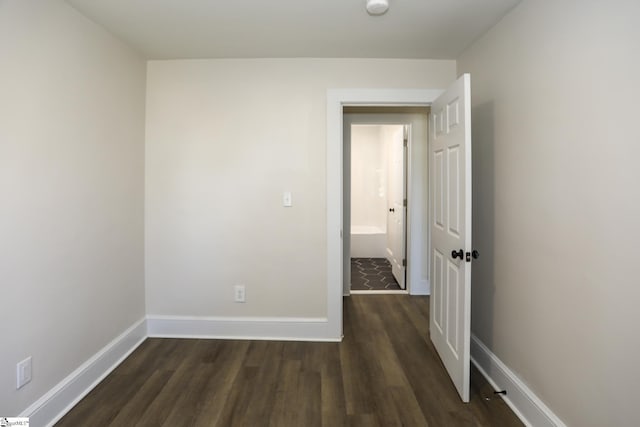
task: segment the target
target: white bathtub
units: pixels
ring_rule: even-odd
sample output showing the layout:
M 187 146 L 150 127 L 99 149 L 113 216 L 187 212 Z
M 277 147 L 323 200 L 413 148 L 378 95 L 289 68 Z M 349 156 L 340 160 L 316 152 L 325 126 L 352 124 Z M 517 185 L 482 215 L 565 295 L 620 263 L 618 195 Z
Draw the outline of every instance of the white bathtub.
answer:
M 387 235 L 385 230 L 381 228 L 373 226 L 363 226 L 351 225 L 351 241 L 350 256 L 353 258 L 385 258 L 387 253 L 386 251 L 387 243 Z

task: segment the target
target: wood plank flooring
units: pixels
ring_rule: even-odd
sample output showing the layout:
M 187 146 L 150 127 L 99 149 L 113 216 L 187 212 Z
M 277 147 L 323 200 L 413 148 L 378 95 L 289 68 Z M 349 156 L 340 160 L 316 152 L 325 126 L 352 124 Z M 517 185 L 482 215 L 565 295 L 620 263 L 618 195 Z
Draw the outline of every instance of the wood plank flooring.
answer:
M 522 426 L 522 424 L 476 370 L 472 367 L 471 402 L 465 405 L 461 402 L 428 338 L 428 298 L 403 295 L 359 295 L 345 298 L 344 315 L 344 339 L 342 343 L 324 343 L 175 339 L 148 339 L 127 359 L 57 423 L 57 427 L 104 426 L 323 426 L 329 427 L 348 426 Z

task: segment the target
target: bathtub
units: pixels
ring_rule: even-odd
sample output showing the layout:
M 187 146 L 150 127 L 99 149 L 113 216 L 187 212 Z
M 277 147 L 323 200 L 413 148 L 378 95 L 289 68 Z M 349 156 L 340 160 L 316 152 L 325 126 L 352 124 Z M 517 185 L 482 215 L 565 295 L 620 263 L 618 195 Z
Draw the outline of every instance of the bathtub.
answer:
M 351 243 L 350 254 L 351 258 L 386 258 L 387 254 L 387 235 L 385 230 L 381 228 L 373 226 L 365 226 L 351 225 Z

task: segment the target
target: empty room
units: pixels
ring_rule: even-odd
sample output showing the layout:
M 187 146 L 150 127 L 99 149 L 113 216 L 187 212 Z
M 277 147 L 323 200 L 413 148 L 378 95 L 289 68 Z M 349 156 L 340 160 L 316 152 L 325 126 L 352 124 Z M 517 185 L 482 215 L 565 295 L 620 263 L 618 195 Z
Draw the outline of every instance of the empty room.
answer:
M 640 369 L 636 361 L 640 346 L 640 281 L 635 272 L 635 244 L 640 235 L 640 129 L 633 124 L 640 109 L 640 2 L 633 0 L 325 0 L 321 2 L 237 0 L 0 0 L 0 426 L 7 426 L 536 426 L 636 426 Z

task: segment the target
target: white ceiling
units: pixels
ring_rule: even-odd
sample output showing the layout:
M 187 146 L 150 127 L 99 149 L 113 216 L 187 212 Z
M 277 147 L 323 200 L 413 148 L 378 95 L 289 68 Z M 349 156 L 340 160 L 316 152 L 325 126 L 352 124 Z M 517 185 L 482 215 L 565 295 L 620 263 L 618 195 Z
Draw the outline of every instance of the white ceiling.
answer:
M 454 59 L 468 46 L 496 23 L 521 0 L 390 0 L 390 9 L 385 15 L 377 17 L 369 16 L 365 10 L 365 0 L 87 0 L 66 0 L 72 6 L 129 44 L 150 59 L 277 57 L 341 57 Z

